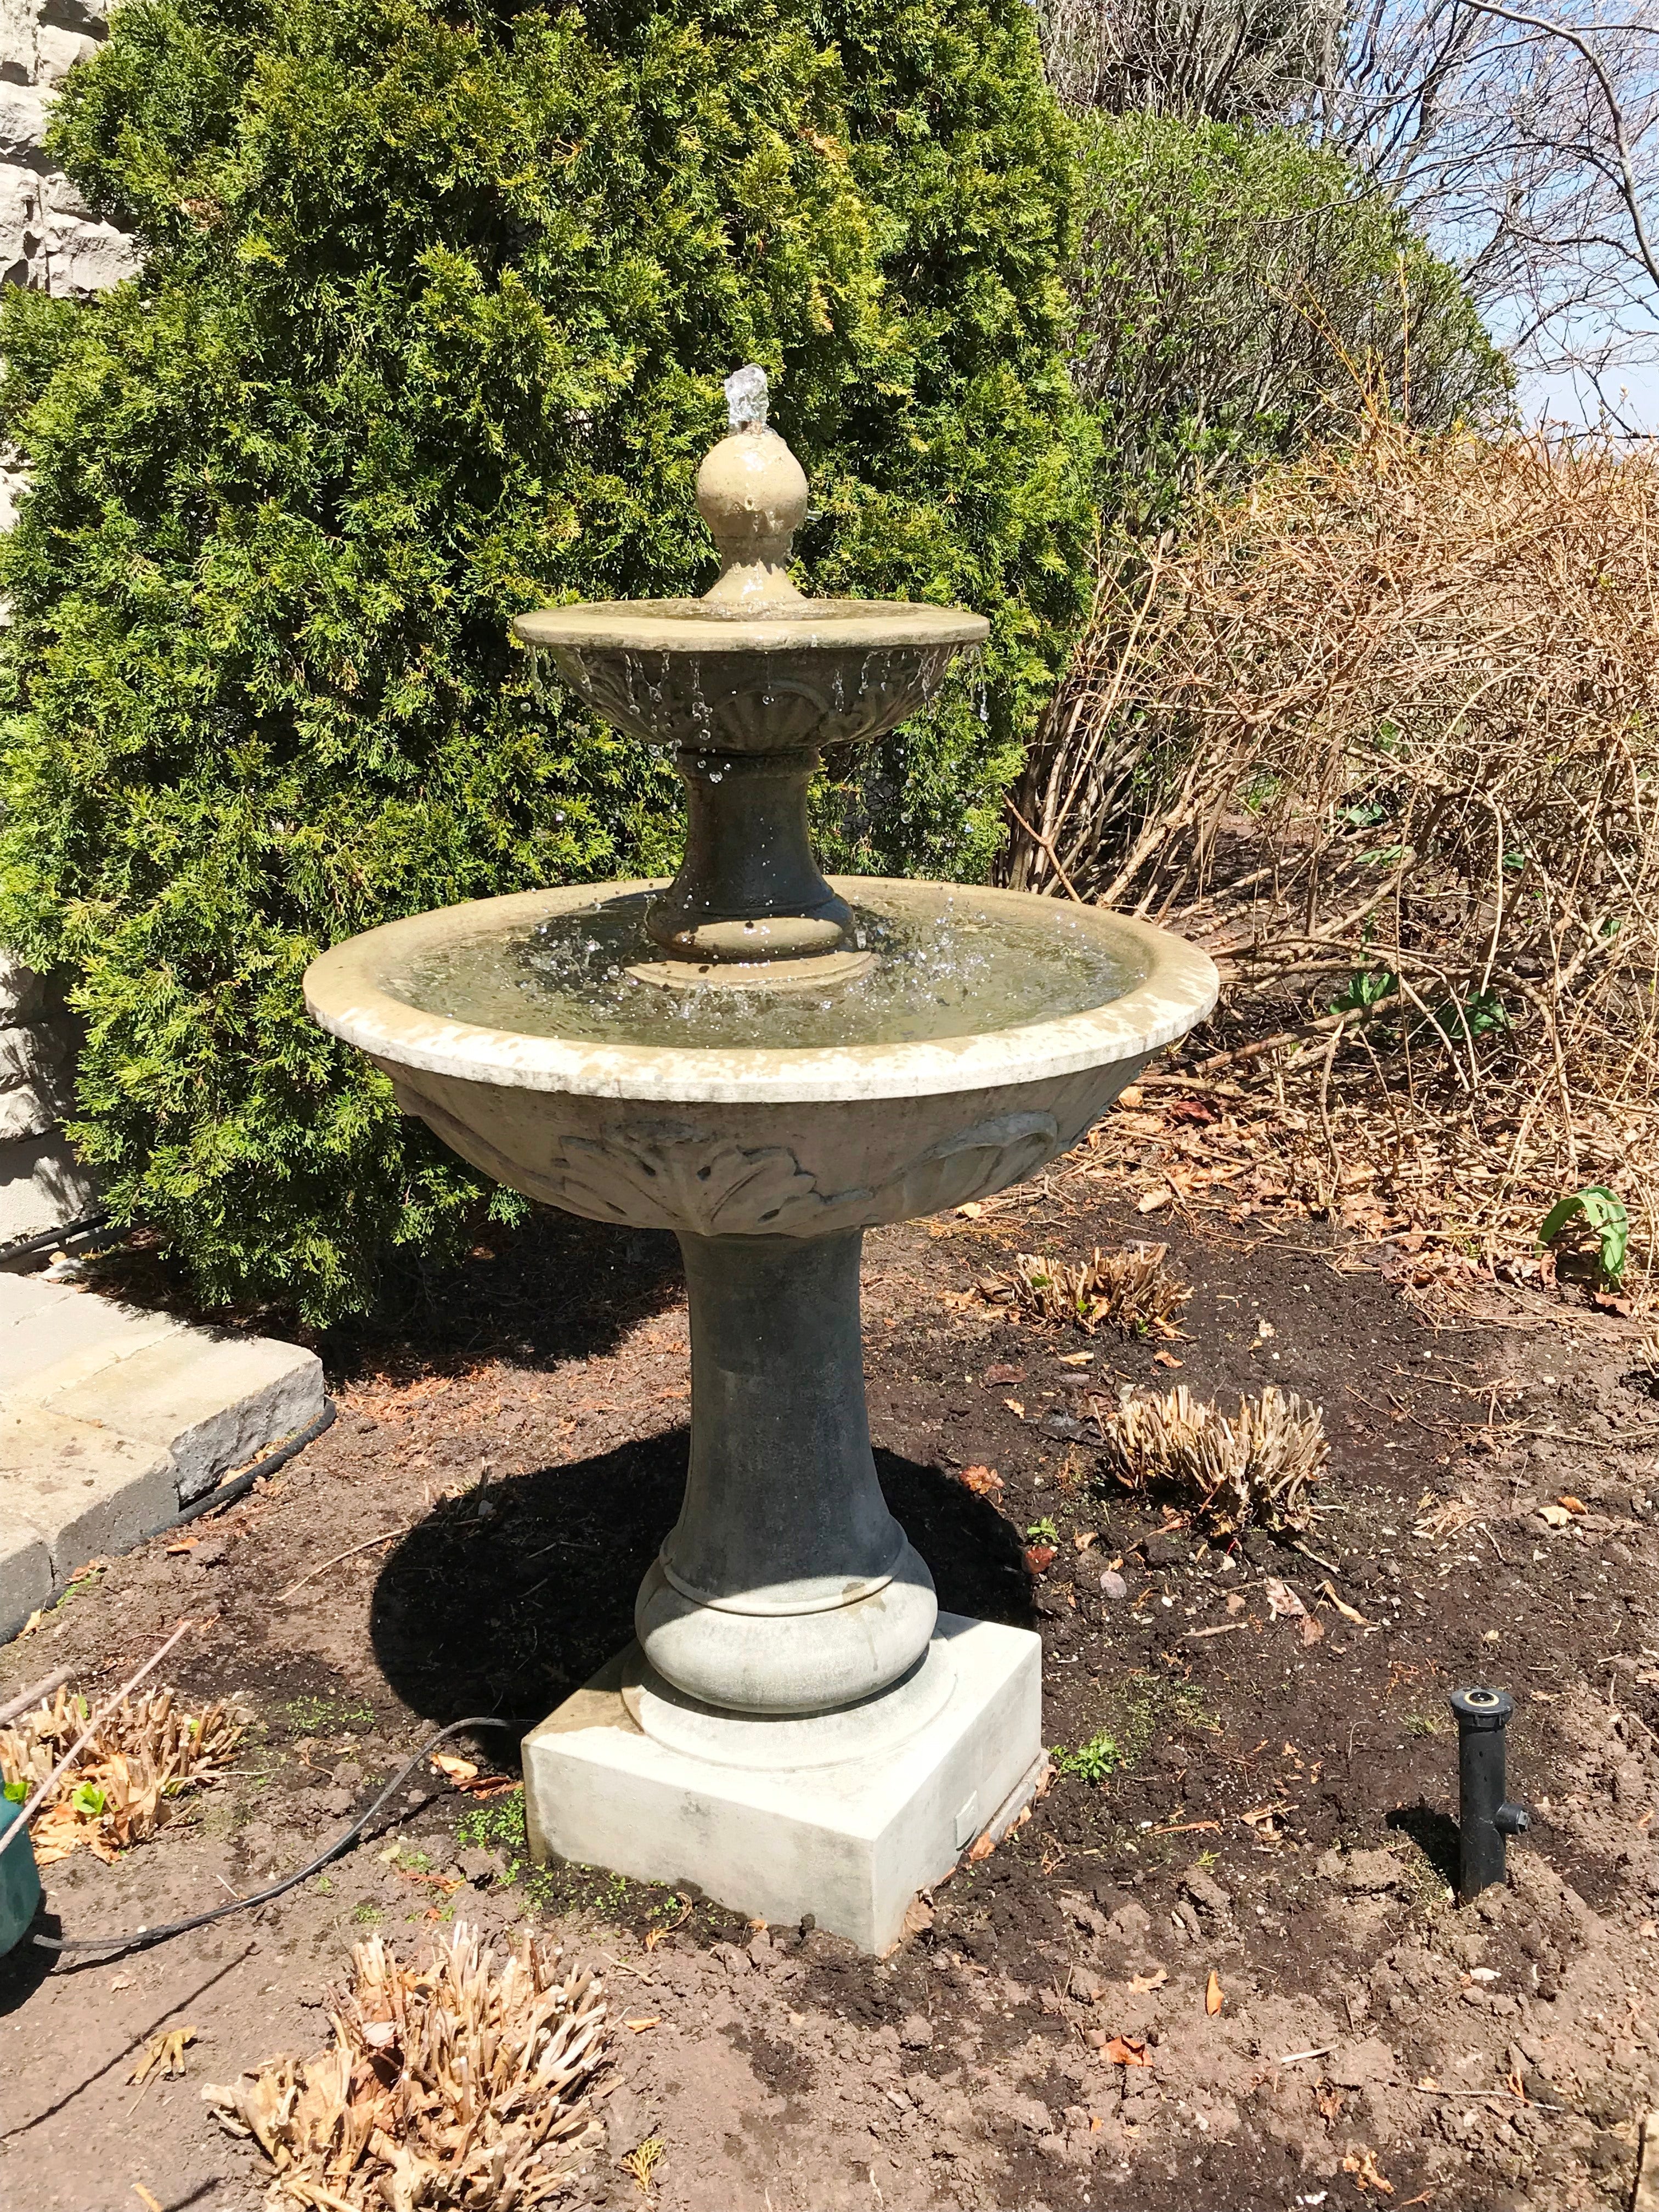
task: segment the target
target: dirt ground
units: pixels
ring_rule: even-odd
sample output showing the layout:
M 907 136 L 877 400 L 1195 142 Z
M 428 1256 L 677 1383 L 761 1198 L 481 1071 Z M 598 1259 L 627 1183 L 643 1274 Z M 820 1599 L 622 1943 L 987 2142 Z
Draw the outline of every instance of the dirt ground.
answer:
M 278 1904 L 149 1950 L 61 1965 L 27 1945 L 0 1964 L 0 2205 L 7 2212 L 222 2211 L 259 2202 L 270 2172 L 201 2102 L 201 2084 L 327 2041 L 324 1995 L 368 1929 L 411 1950 L 454 1917 L 502 1931 L 530 1917 L 606 1972 L 618 2022 L 604 2148 L 564 2201 L 618 2207 L 642 2201 L 618 2155 L 659 2136 L 653 2200 L 667 2212 L 1239 2211 L 1375 2204 L 1557 2212 L 1630 2201 L 1640 2114 L 1658 2102 L 1659 1407 L 1632 1378 L 1634 1323 L 1417 1261 L 1411 1239 L 1334 1250 L 1328 1230 L 1266 1205 L 1139 1212 L 1123 1172 L 1085 1158 L 1063 1176 L 980 1211 L 872 1236 L 865 1271 L 869 1404 L 884 1486 L 950 1607 L 1037 1628 L 1044 1639 L 1046 1740 L 1100 1778 L 1059 1771 L 1023 1827 L 933 1893 L 931 1923 L 879 1963 L 814 1930 L 753 1928 L 708 1905 L 590 1870 L 527 1865 L 517 1791 L 469 1805 L 431 1773 L 345 1858 Z M 628 1638 L 634 1588 L 674 1515 L 687 1446 L 688 1340 L 672 1243 L 547 1217 L 407 1297 L 397 1319 L 324 1345 L 341 1419 L 240 1506 L 109 1565 L 0 1657 L 0 1698 L 63 1661 L 88 1691 L 113 1685 L 185 1614 L 201 1621 L 171 1679 L 203 1698 L 235 1692 L 254 1719 L 236 1771 L 157 1837 L 104 1865 L 82 1850 L 47 1870 L 47 1931 L 96 1935 L 205 1909 L 317 1851 L 435 1723 L 479 1711 L 538 1718 Z M 1256 1535 L 1227 1553 L 1101 1477 L 1090 1397 L 1177 1381 L 1223 1398 L 1274 1382 L 1322 1406 L 1333 1452 L 1308 1557 Z M 974 1289 L 1024 1249 L 1079 1256 L 1155 1231 L 1194 1290 L 1176 1343 L 1129 1342 L 1012 1317 Z M 1512 1692 L 1510 1787 L 1534 1812 L 1506 1888 L 1456 1909 L 1454 1686 L 1484 1680 Z M 183 2080 L 129 2081 L 146 2038 L 192 2027 Z M 471 1755 L 510 1767 L 511 1737 L 480 1735 Z M 1154 1188 L 1161 1139 L 1149 1115 L 1140 1188 Z M 1278 1577 L 1307 1611 L 1279 1618 L 1265 1587 Z

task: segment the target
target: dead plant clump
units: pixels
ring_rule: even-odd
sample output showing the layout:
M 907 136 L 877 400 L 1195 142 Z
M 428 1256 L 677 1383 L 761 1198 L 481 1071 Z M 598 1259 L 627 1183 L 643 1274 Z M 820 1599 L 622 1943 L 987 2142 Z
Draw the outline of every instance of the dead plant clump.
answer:
M 379 1937 L 353 1948 L 351 1984 L 328 1992 L 331 2046 L 308 2059 L 274 2058 L 227 2087 L 204 2087 L 203 2096 L 232 2133 L 253 2138 L 277 2171 L 268 2201 L 295 2203 L 319 2212 L 526 2212 L 563 2191 L 572 2178 L 570 2160 L 601 2138 L 590 2094 L 606 2057 L 607 2017 L 601 1982 L 585 1970 L 561 1975 L 558 1948 L 526 1934 L 501 1961 L 470 1926 L 458 1923 L 419 1968 L 400 1965 Z
M 1137 1492 L 1155 1489 L 1175 1493 L 1176 1500 L 1218 1534 L 1254 1525 L 1295 1530 L 1307 1528 L 1310 1518 L 1310 1493 L 1328 1462 L 1328 1449 L 1320 1409 L 1269 1385 L 1258 1399 L 1240 1398 L 1237 1416 L 1229 1419 L 1212 1402 L 1196 1400 L 1184 1385 L 1164 1395 L 1123 1398 L 1103 1425 L 1105 1464 L 1126 1488 Z
M 1203 507 L 1182 543 L 1130 549 L 1102 575 L 1094 622 L 1016 794 L 1009 881 L 1155 917 L 1205 944 L 1224 974 L 1219 1015 L 1172 1063 L 1200 1091 L 1220 1078 L 1272 1105 L 1294 1195 L 1310 1210 L 1368 1229 L 1386 1219 L 1443 1236 L 1486 1264 L 1535 1257 L 1539 1224 L 1559 1197 L 1607 1182 L 1629 1208 L 1637 1271 L 1654 1268 L 1659 1154 L 1659 449 L 1598 440 L 1416 436 L 1375 408 L 1352 449 L 1320 453 L 1261 478 L 1245 500 Z
M 58 1784 L 30 1828 L 37 1863 L 48 1866 L 83 1845 L 107 1863 L 124 1847 L 151 1835 L 167 1820 L 181 1794 L 208 1784 L 230 1765 L 243 1740 L 244 1726 L 222 1700 L 198 1714 L 177 1705 L 175 1691 L 163 1688 L 125 1701 L 109 1715 Z M 86 1726 L 91 1710 L 85 1698 L 64 1687 L 52 1699 L 0 1730 L 0 1778 L 31 1791 L 47 1778 Z
M 1103 1323 L 1127 1337 L 1155 1334 L 1168 1338 L 1176 1335 L 1178 1313 L 1193 1292 L 1166 1265 L 1168 1246 L 1158 1243 L 1103 1255 L 1097 1247 L 1089 1261 L 1073 1265 L 1045 1255 L 1019 1254 L 1012 1276 L 994 1278 L 984 1291 L 990 1298 L 1009 1300 L 1043 1320 L 1072 1322 L 1091 1335 Z

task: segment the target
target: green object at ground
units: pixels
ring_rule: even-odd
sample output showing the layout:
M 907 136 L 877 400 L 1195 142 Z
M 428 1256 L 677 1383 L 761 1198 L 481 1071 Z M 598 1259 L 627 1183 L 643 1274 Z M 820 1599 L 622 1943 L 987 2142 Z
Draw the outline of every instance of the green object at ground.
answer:
M 43 1893 L 31 1843 L 27 1833 L 0 1852 L 0 1957 L 9 1952 L 25 1937 L 40 1905 Z M 3 1837 L 22 1813 L 22 1802 L 8 1796 L 0 1797 L 0 1837 Z

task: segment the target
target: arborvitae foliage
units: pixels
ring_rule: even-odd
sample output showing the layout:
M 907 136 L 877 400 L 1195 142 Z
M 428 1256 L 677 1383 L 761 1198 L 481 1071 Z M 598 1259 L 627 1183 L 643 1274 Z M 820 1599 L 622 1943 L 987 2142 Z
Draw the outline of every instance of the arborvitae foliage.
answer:
M 306 1019 L 301 973 L 319 948 L 381 921 L 465 898 L 672 863 L 678 788 L 662 763 L 532 691 L 507 618 L 538 603 L 704 589 L 714 564 L 691 499 L 696 465 L 721 427 L 720 378 L 750 358 L 774 373 L 776 422 L 811 471 L 817 511 L 799 553 L 817 590 L 967 602 L 993 616 L 994 645 L 980 672 L 874 767 L 882 803 L 838 808 L 861 864 L 981 873 L 997 840 L 999 795 L 1079 611 L 1088 513 L 1061 346 L 1067 131 L 1043 85 L 1024 0 L 729 0 L 655 14 L 625 0 L 556 11 L 387 0 L 125 0 L 105 49 L 67 81 L 52 146 L 97 210 L 139 234 L 143 276 L 89 305 L 10 290 L 0 319 L 0 433 L 26 456 L 35 485 L 0 561 L 8 633 L 0 940 L 69 972 L 88 1030 L 75 1137 L 100 1169 L 118 1217 L 159 1223 L 210 1300 L 276 1299 L 317 1320 L 362 1301 L 389 1245 L 453 1241 L 480 1200 L 479 1182 L 395 1110 L 388 1082 Z

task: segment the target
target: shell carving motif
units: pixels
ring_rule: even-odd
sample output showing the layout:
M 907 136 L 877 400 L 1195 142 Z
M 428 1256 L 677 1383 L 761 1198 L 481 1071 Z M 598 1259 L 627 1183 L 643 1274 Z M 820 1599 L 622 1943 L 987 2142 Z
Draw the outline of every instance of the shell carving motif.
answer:
M 589 1218 L 632 1223 L 656 1218 L 699 1235 L 812 1233 L 827 1206 L 811 1175 L 801 1168 L 792 1152 L 781 1146 L 751 1149 L 693 1135 L 657 1143 L 564 1139 L 554 1172 L 563 1191 L 557 1202 Z M 867 1192 L 844 1194 L 848 1200 L 866 1199 Z

